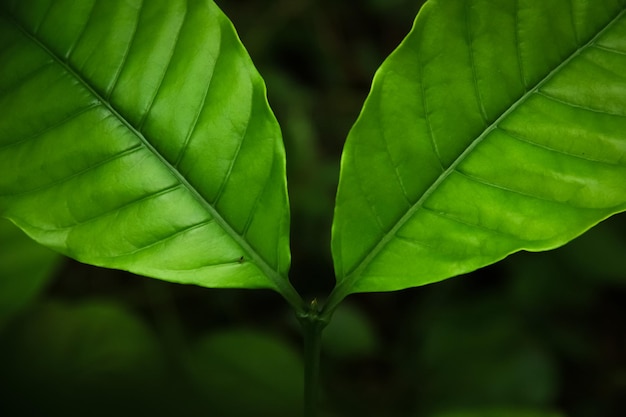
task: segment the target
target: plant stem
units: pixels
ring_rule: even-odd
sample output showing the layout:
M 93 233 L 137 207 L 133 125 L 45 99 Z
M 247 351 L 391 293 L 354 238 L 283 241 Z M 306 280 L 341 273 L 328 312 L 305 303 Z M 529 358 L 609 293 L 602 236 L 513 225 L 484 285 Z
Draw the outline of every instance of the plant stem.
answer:
M 304 417 L 316 417 L 319 400 L 320 369 L 321 340 L 322 332 L 328 321 L 321 319 L 317 305 L 317 301 L 313 300 L 309 306 L 308 310 L 298 316 L 303 331 L 304 349 Z

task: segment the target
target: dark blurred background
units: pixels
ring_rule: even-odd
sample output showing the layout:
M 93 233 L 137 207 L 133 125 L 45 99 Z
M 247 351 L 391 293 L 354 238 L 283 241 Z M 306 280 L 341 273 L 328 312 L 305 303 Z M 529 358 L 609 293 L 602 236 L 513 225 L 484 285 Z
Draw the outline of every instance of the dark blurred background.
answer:
M 322 417 L 349 416 L 464 417 L 616 417 L 626 415 L 626 217 L 622 214 L 608 220 L 559 250 L 539 254 L 519 253 L 480 271 L 428 286 L 391 293 L 353 295 L 344 302 L 326 331 L 322 367 Z M 102 415 L 205 416 L 300 416 L 302 364 L 298 324 L 281 297 L 269 291 L 219 290 L 179 285 L 80 264 L 34 246 L 4 220 L 0 229 L 0 416 Z M 292 282 L 307 299 L 327 295 L 334 283 L 329 241 L 340 154 L 347 132 L 359 113 L 376 69 L 407 33 L 422 2 L 399 0 L 365 0 L 358 2 L 319 0 L 218 1 L 235 26 L 268 86 L 270 102 L 282 127 L 288 159 L 288 174 L 292 214 Z

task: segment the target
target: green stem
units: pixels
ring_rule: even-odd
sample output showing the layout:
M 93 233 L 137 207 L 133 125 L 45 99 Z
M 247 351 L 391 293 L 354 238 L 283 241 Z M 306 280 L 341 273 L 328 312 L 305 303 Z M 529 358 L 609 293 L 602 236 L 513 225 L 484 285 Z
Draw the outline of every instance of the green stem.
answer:
M 327 321 L 322 319 L 320 316 L 316 300 L 313 300 L 310 305 L 308 311 L 298 315 L 299 320 L 303 331 L 304 349 L 304 417 L 316 417 L 319 400 L 320 372 L 320 364 L 321 342 L 322 331 L 327 324 Z

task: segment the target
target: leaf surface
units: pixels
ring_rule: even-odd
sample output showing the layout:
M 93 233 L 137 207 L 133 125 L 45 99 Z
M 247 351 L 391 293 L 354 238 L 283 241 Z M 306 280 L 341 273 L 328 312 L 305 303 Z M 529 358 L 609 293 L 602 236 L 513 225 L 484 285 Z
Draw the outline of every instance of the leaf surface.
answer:
M 369 97 L 345 144 L 333 228 L 332 247 L 338 283 L 333 303 L 350 293 L 395 290 L 439 281 L 495 262 L 518 250 L 541 251 L 560 246 L 611 215 L 626 209 L 626 4 L 621 0 L 590 1 L 582 0 L 539 2 L 520 0 L 430 0 L 421 10 L 409 35 L 377 72 Z
M 265 87 L 230 22 L 211 0 L 165 1 L 92 0 L 88 1 L 42 0 L 0 2 L 0 168 L 0 213 L 9 218 L 39 242 L 86 263 L 127 270 L 152 277 L 210 287 L 273 288 L 297 303 L 297 297 L 286 279 L 290 260 L 288 236 L 289 216 L 286 187 L 284 150 L 279 128 L 266 100 Z

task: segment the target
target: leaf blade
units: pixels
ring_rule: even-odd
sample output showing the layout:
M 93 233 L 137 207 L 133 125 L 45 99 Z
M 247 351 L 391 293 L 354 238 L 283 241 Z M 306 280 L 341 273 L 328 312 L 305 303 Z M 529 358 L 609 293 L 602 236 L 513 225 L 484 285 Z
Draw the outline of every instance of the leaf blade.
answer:
M 349 136 L 344 151 L 333 229 L 333 253 L 338 282 L 331 305 L 351 292 L 395 290 L 442 280 L 487 265 L 519 250 L 544 250 L 562 245 L 601 220 L 626 208 L 624 188 L 620 180 L 626 173 L 622 114 L 586 117 L 550 107 L 534 120 L 544 130 L 540 141 L 516 139 L 521 143 L 561 155 L 571 153 L 565 140 L 551 140 L 545 134 L 568 134 L 576 156 L 597 154 L 601 167 L 608 161 L 614 165 L 597 173 L 587 167 L 563 168 L 556 155 L 538 157 L 536 152 L 507 149 L 503 131 L 516 124 L 518 131 L 533 111 L 520 118 L 522 109 L 538 111 L 539 89 L 551 90 L 559 82 L 571 91 L 573 83 L 566 74 L 596 42 L 616 43 L 623 24 L 624 2 L 607 2 L 597 10 L 585 1 L 573 2 L 569 15 L 557 16 L 566 5 L 526 6 L 507 1 L 441 2 L 433 0 L 419 14 L 412 32 L 378 71 L 364 108 Z M 473 180 L 481 185 L 468 185 L 473 173 L 490 171 L 487 179 L 506 179 L 517 173 L 517 182 L 507 190 L 505 184 L 492 184 L 475 174 Z M 558 186 L 568 185 L 566 175 L 570 176 L 569 198 L 588 208 L 579 210 L 562 204 L 568 197 Z M 617 91 L 625 84 L 622 76 L 595 82 Z M 607 101 L 620 110 L 624 108 L 623 96 L 615 93 Z M 601 132 L 606 140 L 590 145 L 580 140 Z M 544 50 L 538 47 L 552 30 L 555 38 Z M 541 174 L 554 180 L 548 187 L 541 183 Z M 549 160 L 553 173 L 545 174 L 545 159 Z M 523 225 L 535 220 L 538 224 L 531 231 Z M 584 82 L 586 71 L 574 70 Z M 494 196 L 482 188 L 500 189 Z M 573 181 L 580 170 L 577 190 Z M 603 121 L 611 126 L 607 129 L 599 128 Z M 522 177 L 533 173 L 534 182 Z M 585 97 L 598 99 L 590 90 Z M 531 200 L 545 201 L 544 208 Z M 527 165 L 528 155 L 537 158 Z M 583 33 L 585 42 L 576 46 Z M 626 62 L 613 63 L 622 69 Z M 581 126 L 581 118 L 591 126 Z M 540 24 L 547 18 L 552 25 Z
M 4 80 L 0 105 L 7 116 L 0 124 L 1 140 L 0 157 L 7 166 L 8 178 L 1 183 L 3 212 L 37 240 L 84 262 L 123 269 L 163 279 L 214 287 L 272 288 L 288 295 L 292 302 L 298 301 L 286 277 L 290 261 L 288 238 L 289 211 L 286 191 L 284 150 L 278 125 L 267 103 L 264 85 L 230 23 L 212 1 L 169 2 L 85 2 L 77 13 L 67 1 L 30 3 L 28 8 L 16 3 L 9 13 L 5 8 L 1 50 L 15 63 L 3 69 Z M 50 207 L 47 213 L 40 212 L 42 202 Z M 35 97 L 39 97 L 36 105 L 26 105 Z

